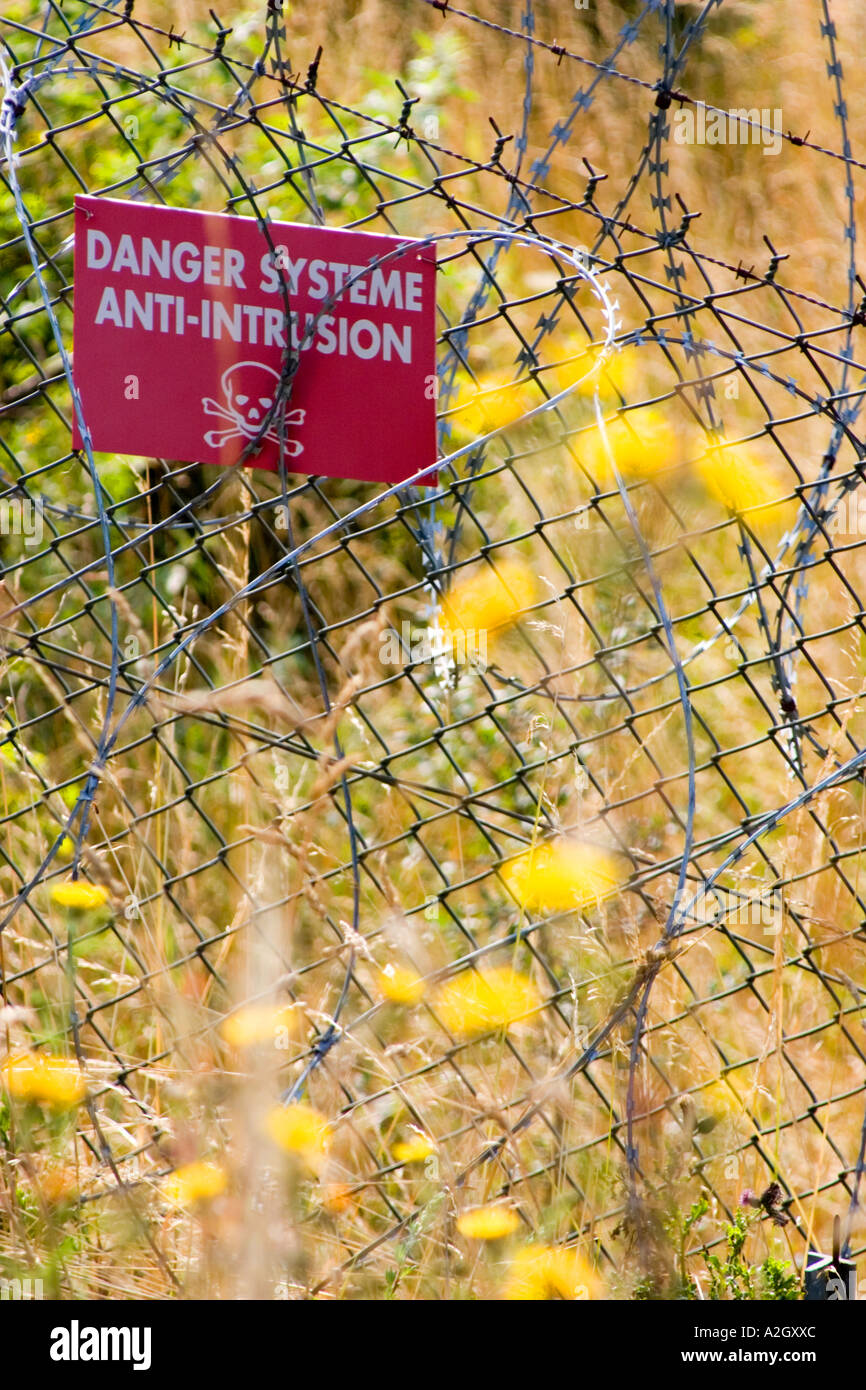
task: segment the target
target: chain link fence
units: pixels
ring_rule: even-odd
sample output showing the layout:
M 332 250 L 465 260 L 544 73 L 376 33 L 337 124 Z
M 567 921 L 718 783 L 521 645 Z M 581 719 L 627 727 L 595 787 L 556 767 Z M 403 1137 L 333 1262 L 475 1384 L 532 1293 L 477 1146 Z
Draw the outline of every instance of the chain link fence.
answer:
M 416 0 L 410 22 L 519 58 L 523 96 L 513 128 L 444 142 L 437 113 L 404 76 L 397 96 L 354 109 L 322 50 L 290 62 L 292 16 L 273 4 L 232 30 L 218 20 L 167 29 L 127 2 L 13 7 L 4 21 L 0 365 L 2 558 L 2 972 L 6 1051 L 74 1058 L 88 1089 L 74 1122 L 76 1203 L 88 1213 L 119 1200 L 148 1241 L 146 1293 L 180 1281 L 176 1234 L 151 1215 L 172 1175 L 232 1147 L 249 1092 L 330 1125 L 285 1276 L 288 1292 L 442 1290 L 460 1271 L 461 1214 L 482 1204 L 516 1214 L 519 1237 L 581 1252 L 608 1295 L 624 1297 L 695 1277 L 744 1201 L 800 1263 L 842 1217 L 846 1254 L 863 1253 L 864 1081 L 863 719 L 862 290 L 856 269 L 855 158 L 836 28 L 826 0 L 819 28 L 837 126 L 833 142 L 783 128 L 774 109 L 729 110 L 689 86 L 689 69 L 730 6 L 635 5 L 601 60 L 556 39 L 529 0 L 507 25 L 437 0 Z M 130 459 L 73 448 L 73 194 L 82 192 L 256 217 L 351 227 L 434 241 L 439 255 L 439 476 L 387 489 L 281 471 Z M 761 181 L 776 171 L 845 188 L 837 254 L 847 298 L 798 289 L 797 259 L 771 244 L 749 265 L 703 233 L 671 170 L 688 145 L 729 141 Z M 645 129 L 623 187 L 575 152 L 596 102 L 629 103 Z M 536 86 L 549 68 L 575 78 L 571 105 L 539 147 Z M 305 362 L 287 346 L 282 398 Z

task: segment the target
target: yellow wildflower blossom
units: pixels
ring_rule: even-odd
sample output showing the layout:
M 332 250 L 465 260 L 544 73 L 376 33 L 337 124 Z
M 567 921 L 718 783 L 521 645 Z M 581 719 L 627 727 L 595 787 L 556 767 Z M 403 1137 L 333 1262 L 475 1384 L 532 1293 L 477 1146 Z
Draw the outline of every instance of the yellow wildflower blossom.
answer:
M 60 1206 L 72 1202 L 78 1195 L 78 1175 L 75 1168 L 70 1165 L 52 1163 L 39 1174 L 37 1186 L 40 1195 L 49 1205 Z
M 5 1059 L 0 1068 L 0 1080 L 11 1096 L 21 1100 L 37 1102 L 58 1110 L 68 1109 L 80 1103 L 86 1096 L 85 1080 L 76 1060 L 29 1052 Z
M 275 1041 L 282 1031 L 289 1036 L 298 1036 L 298 1009 L 292 1005 L 277 1005 L 265 1003 L 254 1003 L 241 1008 L 224 1019 L 219 1030 L 221 1035 L 231 1046 L 242 1048 Z
M 696 472 L 708 493 L 731 512 L 737 515 L 746 514 L 750 524 L 762 525 L 773 524 L 792 508 L 792 502 L 786 495 L 790 490 L 774 470 L 749 448 L 741 446 L 733 448 L 716 447 L 709 450 L 695 465 Z
M 383 995 L 393 1002 L 409 1005 L 417 1004 L 423 996 L 425 989 L 424 980 L 414 970 L 389 963 L 378 973 L 378 985 Z
M 564 837 L 534 847 L 503 865 L 500 871 L 507 886 L 522 907 L 545 912 L 575 911 L 593 906 L 614 895 L 629 877 L 629 864 L 626 858 L 595 845 Z
M 711 1115 L 719 1119 L 742 1113 L 744 1108 L 743 1103 L 730 1082 L 719 1079 L 701 1092 L 695 1099 L 708 1110 Z
M 422 1162 L 436 1152 L 436 1146 L 428 1137 L 420 1133 L 416 1133 L 409 1139 L 395 1143 L 393 1147 L 393 1156 L 397 1162 L 405 1164 Z
M 187 1208 L 220 1196 L 226 1190 L 227 1180 L 225 1172 L 219 1165 L 204 1161 L 194 1161 L 177 1169 L 165 1181 L 162 1188 L 162 1196 L 173 1206 Z
M 94 910 L 105 905 L 109 896 L 104 888 L 78 880 L 52 886 L 51 895 L 54 902 L 63 907 L 81 910 Z
M 458 393 L 453 409 L 457 412 L 455 423 L 476 435 L 483 435 L 515 422 L 535 406 L 540 405 L 545 398 L 529 381 L 515 381 L 502 372 L 484 374 L 475 381 L 464 371 L 457 377 Z
M 572 339 L 564 345 L 564 352 L 573 354 L 551 373 L 544 373 L 542 378 L 551 393 L 561 391 L 574 384 L 574 395 L 585 398 L 593 397 L 596 388 L 603 399 L 615 400 L 626 397 L 629 391 L 636 383 L 638 372 L 637 353 L 632 349 L 614 350 L 604 357 L 600 348 L 585 348 Z
M 323 1185 L 319 1191 L 319 1199 L 325 1210 L 335 1215 L 341 1214 L 348 1210 L 353 1204 L 353 1193 L 350 1184 L 343 1182 L 331 1182 Z
M 655 406 L 644 406 L 605 422 L 606 440 L 622 478 L 649 478 L 683 461 L 685 449 L 670 421 Z M 605 440 L 600 427 L 596 426 L 578 441 L 578 455 L 592 477 L 605 486 L 615 485 L 614 473 L 611 467 Z
M 304 1102 L 275 1107 L 268 1114 L 265 1125 L 269 1137 L 281 1148 L 304 1159 L 312 1169 L 318 1168 L 327 1153 L 330 1139 L 330 1126 L 326 1117 Z
M 526 565 L 516 560 L 496 561 L 496 569 L 488 565 L 469 577 L 459 578 L 443 600 L 439 626 L 449 635 L 497 631 L 513 622 L 536 601 L 536 580 Z
M 599 1295 L 600 1281 L 588 1262 L 576 1251 L 554 1246 L 530 1245 L 517 1252 L 511 1263 L 503 1295 L 506 1300 L 533 1300 L 562 1299 L 570 1301 L 590 1299 Z
M 487 1241 L 501 1239 L 514 1233 L 520 1225 L 520 1219 L 513 1209 L 500 1205 L 488 1205 L 462 1212 L 457 1221 L 458 1231 L 467 1239 Z
M 496 1029 L 507 1029 L 540 1007 L 541 998 L 532 980 L 507 966 L 483 971 L 467 970 L 446 983 L 439 992 L 436 1005 L 440 1018 L 447 1029 L 454 1034 L 468 1036 Z

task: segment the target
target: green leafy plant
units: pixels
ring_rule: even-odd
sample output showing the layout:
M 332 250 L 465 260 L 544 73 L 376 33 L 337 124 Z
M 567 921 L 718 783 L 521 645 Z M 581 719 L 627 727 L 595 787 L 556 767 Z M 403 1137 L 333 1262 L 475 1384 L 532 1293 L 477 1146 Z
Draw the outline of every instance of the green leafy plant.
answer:
M 732 1225 L 727 1228 L 727 1257 L 723 1260 L 714 1254 L 705 1254 L 705 1261 L 710 1274 L 709 1299 L 759 1300 L 794 1301 L 803 1297 L 799 1278 L 789 1262 L 768 1257 L 759 1265 L 750 1265 L 744 1257 L 744 1248 L 749 1231 L 749 1221 L 743 1213 L 738 1213 Z

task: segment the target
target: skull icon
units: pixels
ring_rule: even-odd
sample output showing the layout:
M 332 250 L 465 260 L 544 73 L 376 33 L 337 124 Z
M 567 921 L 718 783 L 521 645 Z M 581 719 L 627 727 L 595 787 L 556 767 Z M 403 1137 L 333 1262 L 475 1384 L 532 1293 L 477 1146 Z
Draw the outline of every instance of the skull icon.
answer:
M 280 378 L 277 372 L 262 363 L 247 361 L 234 364 L 222 374 L 221 387 L 224 399 L 221 403 L 209 397 L 202 399 L 204 414 L 218 417 L 225 422 L 221 428 L 209 430 L 204 434 L 204 441 L 210 448 L 219 448 L 236 439 L 253 440 L 258 436 L 268 412 L 273 408 Z M 305 413 L 304 409 L 295 409 L 284 413 L 285 424 L 301 426 L 304 422 Z M 303 453 L 303 445 L 297 440 L 286 438 L 284 444 L 286 455 L 295 457 Z M 280 438 L 276 419 L 272 419 L 262 439 L 278 443 Z

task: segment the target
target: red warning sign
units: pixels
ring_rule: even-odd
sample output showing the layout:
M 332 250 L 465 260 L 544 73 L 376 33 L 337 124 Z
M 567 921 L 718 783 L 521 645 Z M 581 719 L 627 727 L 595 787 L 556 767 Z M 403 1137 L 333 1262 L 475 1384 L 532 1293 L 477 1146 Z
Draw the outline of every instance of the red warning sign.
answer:
M 435 248 L 391 236 L 270 222 L 273 251 L 256 219 L 143 205 L 136 202 L 77 196 L 75 222 L 74 376 L 95 450 L 221 465 L 234 464 L 259 433 L 274 399 L 287 339 L 300 351 L 300 364 L 285 412 L 285 460 L 290 471 L 395 483 L 436 462 Z M 275 417 L 249 464 L 269 470 L 279 467 L 278 423 Z M 82 445 L 76 425 L 73 443 Z

